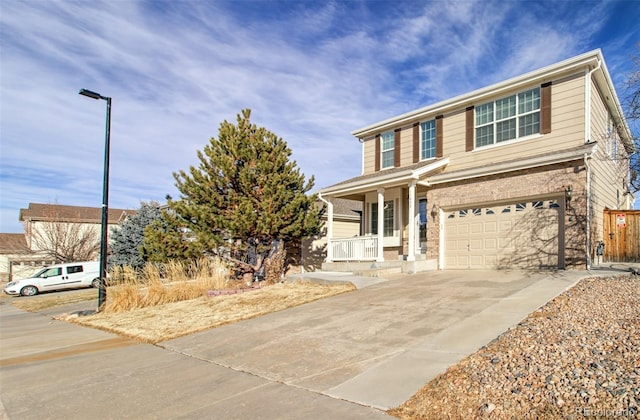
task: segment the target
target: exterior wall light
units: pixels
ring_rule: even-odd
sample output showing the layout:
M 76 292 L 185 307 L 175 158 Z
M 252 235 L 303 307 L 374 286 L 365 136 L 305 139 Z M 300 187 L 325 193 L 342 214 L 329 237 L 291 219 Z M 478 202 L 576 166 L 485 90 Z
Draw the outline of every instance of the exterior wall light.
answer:
M 436 218 L 438 214 L 438 209 L 436 205 L 434 204 L 431 210 L 431 215 L 433 219 L 437 219 Z

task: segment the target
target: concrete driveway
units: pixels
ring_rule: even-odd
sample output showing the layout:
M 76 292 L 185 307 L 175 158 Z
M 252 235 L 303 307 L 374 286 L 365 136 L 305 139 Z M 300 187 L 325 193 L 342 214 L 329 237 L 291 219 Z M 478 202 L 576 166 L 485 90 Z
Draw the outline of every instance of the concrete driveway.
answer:
M 447 367 L 486 344 L 552 298 L 590 274 L 585 272 L 440 271 L 400 276 L 345 294 L 276 313 L 153 345 L 139 344 L 107 333 L 53 320 L 42 314 L 28 314 L 3 302 L 0 306 L 0 383 L 4 408 L 9 418 L 222 418 L 386 418 L 385 410 L 400 404 Z

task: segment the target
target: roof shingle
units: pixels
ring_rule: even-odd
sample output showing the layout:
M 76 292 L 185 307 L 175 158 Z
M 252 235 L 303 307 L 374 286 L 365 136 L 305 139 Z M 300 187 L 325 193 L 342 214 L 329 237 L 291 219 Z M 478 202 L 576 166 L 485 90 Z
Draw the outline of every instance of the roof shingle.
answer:
M 20 210 L 19 221 L 50 221 L 88 223 L 100 223 L 101 219 L 102 209 L 95 207 L 71 206 L 67 205 L 49 204 L 29 203 L 29 208 Z M 108 208 L 108 224 L 116 224 L 128 215 L 135 214 L 135 210 Z
M 32 252 L 27 246 L 25 235 L 20 233 L 0 233 L 0 254 L 27 254 Z

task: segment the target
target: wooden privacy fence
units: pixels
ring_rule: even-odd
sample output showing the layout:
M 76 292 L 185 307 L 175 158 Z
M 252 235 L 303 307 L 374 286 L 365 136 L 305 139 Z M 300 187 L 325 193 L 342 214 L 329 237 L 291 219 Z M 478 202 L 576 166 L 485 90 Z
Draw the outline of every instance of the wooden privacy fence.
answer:
M 640 210 L 607 210 L 604 210 L 604 251 L 603 260 L 609 262 L 640 262 Z

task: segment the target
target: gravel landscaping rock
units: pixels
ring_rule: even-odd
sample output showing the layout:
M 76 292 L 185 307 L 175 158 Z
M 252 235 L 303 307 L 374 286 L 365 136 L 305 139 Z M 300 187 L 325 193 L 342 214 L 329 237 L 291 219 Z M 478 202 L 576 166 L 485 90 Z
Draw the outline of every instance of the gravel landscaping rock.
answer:
M 470 418 L 504 419 L 539 418 L 639 418 L 640 396 L 640 279 L 636 276 L 615 276 L 617 277 L 585 279 L 532 314 L 516 326 L 430 382 L 411 399 L 389 413 L 398 417 L 415 419 Z

